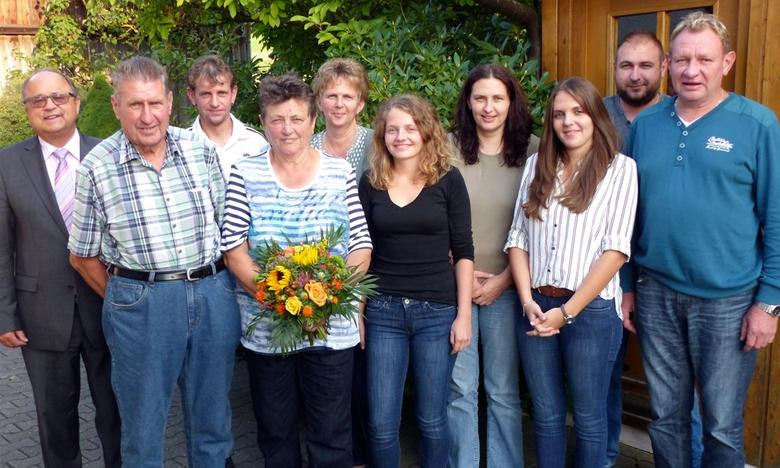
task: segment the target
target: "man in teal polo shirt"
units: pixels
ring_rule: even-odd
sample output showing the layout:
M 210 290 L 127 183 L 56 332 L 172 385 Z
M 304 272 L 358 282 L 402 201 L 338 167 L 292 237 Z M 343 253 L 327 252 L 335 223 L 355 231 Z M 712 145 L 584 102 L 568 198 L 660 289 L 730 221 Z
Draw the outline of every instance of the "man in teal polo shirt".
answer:
M 672 33 L 669 71 L 677 97 L 642 113 L 633 123 L 626 151 L 636 159 L 640 182 L 633 268 L 623 269 L 623 289 L 636 292 L 636 310 L 631 317 L 638 332 L 654 415 L 650 430 L 656 467 L 685 467 L 690 465 L 690 414 L 694 384 L 700 391 L 704 437 L 703 467 L 744 467 L 742 432 L 744 402 L 755 365 L 756 351 L 774 341 L 780 302 L 780 127 L 774 114 L 767 107 L 722 89 L 722 80 L 736 61 L 725 26 L 715 16 L 698 12 L 685 17 Z

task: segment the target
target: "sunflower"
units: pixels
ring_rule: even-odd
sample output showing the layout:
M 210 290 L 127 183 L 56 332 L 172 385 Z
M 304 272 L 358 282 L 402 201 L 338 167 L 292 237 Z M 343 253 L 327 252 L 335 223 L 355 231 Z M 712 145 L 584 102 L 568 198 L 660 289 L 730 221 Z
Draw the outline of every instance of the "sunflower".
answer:
M 266 281 L 269 289 L 277 293 L 283 290 L 289 284 L 291 276 L 291 272 L 286 268 L 284 266 L 278 265 L 267 275 Z
M 299 265 L 306 266 L 310 265 L 317 261 L 318 257 L 318 251 L 315 247 L 308 245 L 298 246 L 294 247 L 292 258 L 295 263 Z

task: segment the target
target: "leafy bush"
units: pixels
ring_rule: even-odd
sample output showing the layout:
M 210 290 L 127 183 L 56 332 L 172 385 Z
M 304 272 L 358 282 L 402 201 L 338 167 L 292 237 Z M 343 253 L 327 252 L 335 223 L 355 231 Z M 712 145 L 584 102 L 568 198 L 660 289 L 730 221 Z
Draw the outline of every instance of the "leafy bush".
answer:
M 0 124 L 0 148 L 19 142 L 33 135 L 32 129 L 29 125 L 24 107 L 21 101 L 21 88 L 24 78 L 20 73 L 13 73 L 9 77 L 4 88 L 0 94 Z
M 445 127 L 449 128 L 459 93 L 469 71 L 477 65 L 488 62 L 502 64 L 514 71 L 529 101 L 537 133 L 540 128 L 545 104 L 553 85 L 545 74 L 539 75 L 538 61 L 527 59 L 529 45 L 524 31 L 496 14 L 487 16 L 479 7 L 445 7 L 433 0 L 405 8 L 392 22 L 381 19 L 349 22 L 340 26 L 327 52 L 330 57 L 352 57 L 363 63 L 368 71 L 371 84 L 367 106 L 362 116 L 365 123 L 370 122 L 379 103 L 396 94 L 407 92 L 415 92 L 427 98 L 434 104 Z
M 112 134 L 119 129 L 120 125 L 113 111 L 110 98 L 113 92 L 113 90 L 106 80 L 104 76 L 99 75 L 94 81 L 86 95 L 82 100 L 81 106 L 81 110 L 78 121 L 78 127 L 82 133 L 96 137 L 104 138 Z

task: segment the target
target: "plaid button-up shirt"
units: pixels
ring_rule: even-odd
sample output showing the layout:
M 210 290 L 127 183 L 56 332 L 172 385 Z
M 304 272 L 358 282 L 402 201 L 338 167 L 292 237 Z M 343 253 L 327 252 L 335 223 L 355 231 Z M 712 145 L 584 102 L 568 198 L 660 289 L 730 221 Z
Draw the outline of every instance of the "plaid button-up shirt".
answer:
M 214 149 L 203 140 L 184 129 L 169 127 L 167 134 L 167 150 L 159 173 L 141 156 L 120 130 L 95 147 L 83 160 L 77 174 L 76 202 L 68 248 L 75 255 L 81 257 L 99 257 L 103 262 L 135 270 L 170 271 L 202 266 L 220 257 L 220 227 L 224 212 L 225 185 Z

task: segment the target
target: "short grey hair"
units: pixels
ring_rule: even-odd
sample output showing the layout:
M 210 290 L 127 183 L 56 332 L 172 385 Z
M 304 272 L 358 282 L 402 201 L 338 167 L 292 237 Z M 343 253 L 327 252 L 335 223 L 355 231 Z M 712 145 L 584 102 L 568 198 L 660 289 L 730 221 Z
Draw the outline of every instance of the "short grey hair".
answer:
M 112 84 L 114 91 L 113 95 L 116 99 L 119 94 L 119 90 L 123 82 L 127 80 L 141 80 L 146 82 L 153 81 L 162 81 L 166 94 L 171 92 L 167 71 L 160 63 L 153 59 L 143 56 L 134 56 L 119 62 L 111 73 Z
M 696 11 L 684 17 L 674 28 L 671 34 L 670 44 L 677 36 L 684 31 L 699 32 L 707 28 L 716 34 L 719 38 L 722 44 L 723 52 L 727 53 L 733 50 L 731 39 L 725 24 L 716 16 L 702 11 Z

